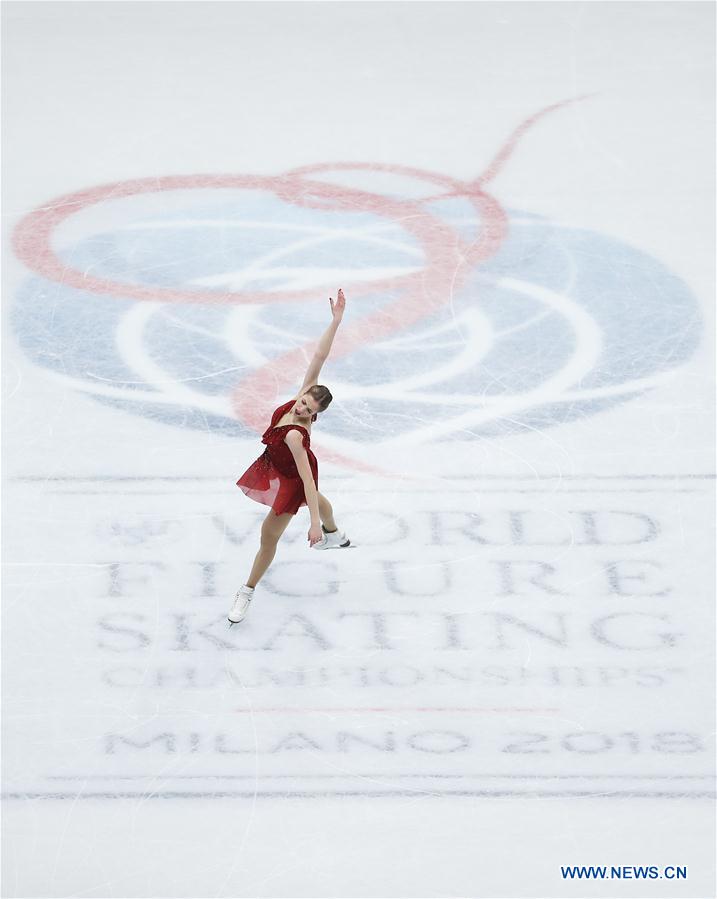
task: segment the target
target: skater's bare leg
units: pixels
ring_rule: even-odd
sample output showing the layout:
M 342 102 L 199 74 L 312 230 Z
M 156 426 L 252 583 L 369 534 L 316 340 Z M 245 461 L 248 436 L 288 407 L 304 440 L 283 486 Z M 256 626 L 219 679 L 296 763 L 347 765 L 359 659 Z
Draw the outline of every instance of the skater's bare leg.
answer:
M 245 583 L 249 587 L 255 587 L 266 571 L 274 558 L 278 541 L 291 520 L 294 516 L 290 512 L 278 516 L 271 509 L 262 524 L 260 548 L 256 555 L 249 577 Z
M 323 494 L 318 491 L 318 501 L 320 518 L 327 532 L 332 532 L 337 530 L 337 526 L 334 520 L 332 506 Z

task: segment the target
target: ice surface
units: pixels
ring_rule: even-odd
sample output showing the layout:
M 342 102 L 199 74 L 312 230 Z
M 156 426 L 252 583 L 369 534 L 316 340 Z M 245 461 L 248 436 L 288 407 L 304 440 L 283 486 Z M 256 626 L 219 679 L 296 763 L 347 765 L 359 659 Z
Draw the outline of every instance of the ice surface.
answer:
M 4 896 L 502 896 L 705 896 L 714 894 L 714 476 L 713 401 L 712 4 L 689 3 L 144 3 L 6 3 L 6 279 L 4 329 Z M 258 454 L 271 411 L 298 391 L 341 284 L 348 307 L 321 376 L 335 399 L 311 430 L 321 489 L 356 548 L 319 553 L 308 548 L 306 508 L 289 525 L 243 624 L 227 628 L 234 590 L 248 577 L 266 512 L 233 485 Z M 687 867 L 688 878 L 569 880 L 560 874 L 565 865 Z

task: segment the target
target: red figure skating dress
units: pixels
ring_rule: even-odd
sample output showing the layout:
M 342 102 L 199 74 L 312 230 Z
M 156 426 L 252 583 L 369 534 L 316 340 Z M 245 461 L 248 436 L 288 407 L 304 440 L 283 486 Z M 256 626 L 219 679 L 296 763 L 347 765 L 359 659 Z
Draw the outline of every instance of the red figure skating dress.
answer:
M 302 432 L 304 448 L 306 452 L 314 481 L 318 490 L 318 464 L 315 456 L 310 448 L 310 437 L 307 429 L 300 425 L 289 424 L 276 427 L 276 423 L 290 410 L 296 401 L 292 399 L 275 410 L 272 416 L 271 424 L 262 436 L 262 442 L 267 445 L 264 453 L 242 475 L 236 483 L 239 488 L 250 498 L 260 503 L 270 506 L 277 515 L 285 513 L 295 514 L 302 505 L 307 505 L 302 481 L 297 469 L 294 458 L 289 447 L 284 441 L 287 431 L 293 428 Z

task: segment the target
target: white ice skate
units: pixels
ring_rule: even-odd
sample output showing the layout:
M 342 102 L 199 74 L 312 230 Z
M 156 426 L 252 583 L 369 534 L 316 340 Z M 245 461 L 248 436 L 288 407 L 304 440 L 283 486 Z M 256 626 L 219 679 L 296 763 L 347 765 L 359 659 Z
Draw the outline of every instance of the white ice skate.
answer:
M 350 541 L 344 532 L 339 530 L 332 532 L 327 532 L 323 524 L 322 525 L 323 536 L 320 541 L 314 544 L 312 548 L 322 550 L 332 548 L 345 548 L 350 546 Z
M 243 584 L 236 594 L 236 598 L 233 606 L 228 615 L 228 619 L 231 625 L 240 622 L 245 617 L 254 594 L 254 588 L 250 588 Z

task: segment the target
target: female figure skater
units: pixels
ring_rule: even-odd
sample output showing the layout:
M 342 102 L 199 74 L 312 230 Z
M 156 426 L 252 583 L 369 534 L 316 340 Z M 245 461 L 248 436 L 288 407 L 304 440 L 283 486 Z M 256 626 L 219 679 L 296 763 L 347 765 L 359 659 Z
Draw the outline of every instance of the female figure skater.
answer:
M 262 525 L 260 546 L 247 581 L 240 588 L 228 617 L 231 625 L 244 619 L 254 594 L 255 587 L 273 560 L 279 539 L 300 506 L 308 505 L 311 521 L 308 537 L 310 547 L 317 549 L 348 547 L 351 543 L 334 521 L 332 506 L 318 490 L 318 463 L 310 447 L 311 424 L 333 399 L 329 389 L 316 383 L 345 310 L 345 296 L 340 288 L 335 305 L 330 297 L 333 320 L 322 337 L 297 396 L 274 410 L 269 427 L 261 438 L 266 447 L 262 456 L 253 463 L 237 481 L 237 485 L 250 498 L 272 507 Z

